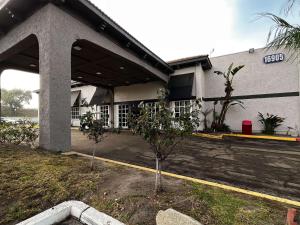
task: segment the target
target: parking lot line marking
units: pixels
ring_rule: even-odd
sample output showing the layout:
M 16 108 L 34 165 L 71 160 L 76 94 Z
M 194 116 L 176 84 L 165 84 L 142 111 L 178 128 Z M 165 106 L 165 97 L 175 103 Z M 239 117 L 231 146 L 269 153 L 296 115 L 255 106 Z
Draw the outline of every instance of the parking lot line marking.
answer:
M 176 174 L 167 172 L 162 172 L 163 175 L 176 178 L 201 184 L 219 188 L 226 190 L 240 193 L 249 195 L 274 201 L 294 206 L 300 207 L 300 202 L 284 198 L 274 196 L 257 192 L 244 189 L 231 186 L 203 180 Z M 108 159 L 100 157 L 95 157 L 95 159 L 106 162 L 110 163 L 124 166 L 154 173 L 156 173 L 156 170 L 154 169 L 149 168 L 132 164 L 122 162 Z M 65 155 L 76 155 L 88 158 L 92 158 L 92 156 L 90 155 L 85 154 L 71 151 L 71 152 L 62 153 Z

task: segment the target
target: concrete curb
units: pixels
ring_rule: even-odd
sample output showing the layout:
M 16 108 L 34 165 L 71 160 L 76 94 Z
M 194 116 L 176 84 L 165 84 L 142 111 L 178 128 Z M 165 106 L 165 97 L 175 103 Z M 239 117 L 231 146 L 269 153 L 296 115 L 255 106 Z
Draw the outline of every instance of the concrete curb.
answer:
M 226 137 L 232 137 L 249 139 L 253 139 L 268 140 L 280 141 L 293 142 L 300 142 L 300 138 L 288 137 L 269 136 L 263 135 L 252 135 L 234 134 L 221 134 L 217 135 L 209 134 L 196 133 L 192 136 L 207 138 L 215 139 L 219 139 L 221 140 L 225 138 Z
M 161 173 L 166 176 L 184 180 L 192 182 L 210 186 L 220 188 L 226 190 L 244 194 L 251 196 L 252 196 L 282 203 L 293 206 L 300 207 L 300 202 L 292 200 L 274 196 L 257 192 L 244 189 L 231 186 L 203 180 L 176 174 L 162 171 L 164 172 Z M 108 159 L 100 157 L 95 157 L 96 160 L 99 160 L 104 162 L 111 163 L 137 169 L 140 170 L 150 172 L 155 174 L 157 170 L 149 168 L 135 165 L 118 161 Z M 92 158 L 92 156 L 85 154 L 71 151 L 71 152 L 62 153 L 65 155 L 75 155 L 84 157 L 88 158 Z

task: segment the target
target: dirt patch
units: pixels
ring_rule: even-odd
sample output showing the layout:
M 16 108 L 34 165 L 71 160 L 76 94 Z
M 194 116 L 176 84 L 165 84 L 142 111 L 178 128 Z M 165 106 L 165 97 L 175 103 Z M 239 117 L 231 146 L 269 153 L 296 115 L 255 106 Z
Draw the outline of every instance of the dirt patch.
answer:
M 0 224 L 14 224 L 67 200 L 79 200 L 127 224 L 134 225 L 155 225 L 155 217 L 158 211 L 172 208 L 193 217 L 204 224 L 233 225 L 261 224 L 280 225 L 284 224 L 287 206 L 225 191 L 215 188 L 185 182 L 181 180 L 166 177 L 163 179 L 164 191 L 158 195 L 154 195 L 154 174 L 105 163 L 97 162 L 95 170 L 91 172 L 89 168 L 89 160 L 77 157 L 66 156 L 40 151 L 35 151 L 26 148 L 7 146 L 0 146 Z

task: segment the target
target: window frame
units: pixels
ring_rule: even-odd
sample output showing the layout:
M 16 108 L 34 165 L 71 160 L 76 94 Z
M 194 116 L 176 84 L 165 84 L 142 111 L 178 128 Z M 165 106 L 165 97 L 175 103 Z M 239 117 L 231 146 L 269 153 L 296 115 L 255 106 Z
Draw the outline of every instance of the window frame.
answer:
M 128 115 L 130 111 L 129 111 L 130 109 L 129 104 L 122 104 L 118 105 L 118 127 L 125 128 L 125 129 L 129 128 L 128 119 Z
M 149 113 L 151 118 L 155 117 L 156 114 L 159 110 L 159 102 L 147 102 L 149 103 L 145 103 L 145 106 L 149 109 Z
M 77 107 L 71 107 L 71 119 L 74 120 L 79 120 L 80 118 L 80 107 L 76 106 Z
M 99 111 L 98 116 L 99 114 L 99 119 L 102 119 L 104 114 L 104 117 L 106 113 L 107 114 L 106 119 L 104 121 L 104 127 L 110 127 L 110 105 L 99 105 L 98 108 L 99 106 Z
M 174 116 L 175 118 L 179 118 L 182 114 L 183 113 L 185 113 L 189 112 L 190 113 L 192 109 L 192 104 L 191 100 L 180 100 L 178 101 L 174 101 Z

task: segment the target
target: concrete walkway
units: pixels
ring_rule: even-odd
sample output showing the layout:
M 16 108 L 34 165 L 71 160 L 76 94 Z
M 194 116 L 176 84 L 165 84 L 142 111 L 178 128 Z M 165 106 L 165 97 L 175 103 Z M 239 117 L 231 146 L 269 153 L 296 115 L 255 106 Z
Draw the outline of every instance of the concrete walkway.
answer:
M 290 198 L 296 200 L 300 200 L 300 143 L 294 143 L 267 141 L 262 141 L 244 140 L 240 141 L 224 140 L 214 140 L 195 137 L 193 137 L 177 149 L 179 150 L 167 160 L 164 165 L 164 170 L 170 172 L 202 179 L 220 182 L 237 186 L 269 194 Z M 153 168 L 155 167 L 155 163 L 154 156 L 148 145 L 138 136 L 134 136 L 128 132 L 124 132 L 120 134 L 108 134 L 104 141 L 97 145 L 89 140 L 78 131 L 72 130 L 72 150 L 87 154 L 91 154 L 93 149 L 96 148 L 96 155 L 101 157 Z

